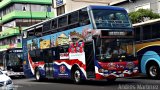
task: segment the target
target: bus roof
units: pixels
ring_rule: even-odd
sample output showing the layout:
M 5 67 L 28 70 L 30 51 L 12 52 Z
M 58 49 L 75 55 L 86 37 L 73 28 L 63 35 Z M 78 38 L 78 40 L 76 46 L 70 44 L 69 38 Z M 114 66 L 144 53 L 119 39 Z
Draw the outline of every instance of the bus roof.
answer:
M 149 20 L 144 22 L 133 24 L 133 27 L 136 27 L 146 25 L 153 23 L 160 22 L 160 19 L 152 19 L 154 20 Z
M 106 6 L 94 5 L 91 5 L 87 6 L 88 9 L 93 9 L 97 10 L 100 9 L 98 10 L 102 9 L 113 10 L 121 10 L 125 11 L 125 9 L 120 7 L 112 6 Z M 82 10 L 80 9 L 86 8 L 86 7 L 82 7 L 84 8 L 81 8 L 77 10 L 72 11 L 58 16 L 56 17 L 54 17 L 50 19 L 45 20 L 41 22 L 28 27 L 22 30 L 25 31 L 27 31 L 25 30 L 29 31 L 36 27 L 44 24 L 44 23 L 54 19 L 65 15 L 71 13 L 75 11 Z
M 87 6 L 91 9 L 101 9 L 114 10 L 125 10 L 125 9 L 120 7 L 114 6 L 102 6 L 90 5 L 91 6 Z

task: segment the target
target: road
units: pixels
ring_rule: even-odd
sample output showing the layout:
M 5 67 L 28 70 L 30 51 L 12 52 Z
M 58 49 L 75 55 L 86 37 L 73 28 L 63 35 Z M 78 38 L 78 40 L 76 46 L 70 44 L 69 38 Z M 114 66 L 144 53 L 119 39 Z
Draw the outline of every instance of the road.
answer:
M 87 81 L 80 85 L 76 85 L 71 82 L 73 81 L 67 80 L 49 80 L 41 82 L 37 82 L 34 78 L 30 79 L 13 79 L 15 90 L 137 90 L 135 89 L 144 90 L 160 90 L 160 80 L 151 80 L 146 78 L 148 77 L 142 76 L 137 77 L 124 79 L 120 78 L 118 79 L 113 83 L 109 83 L 105 81 Z

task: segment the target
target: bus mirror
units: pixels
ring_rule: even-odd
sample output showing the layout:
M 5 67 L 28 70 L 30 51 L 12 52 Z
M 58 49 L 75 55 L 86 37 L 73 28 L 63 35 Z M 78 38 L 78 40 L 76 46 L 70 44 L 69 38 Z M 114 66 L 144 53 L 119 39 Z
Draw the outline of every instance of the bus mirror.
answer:
M 23 34 L 23 38 L 27 38 L 27 32 L 24 31 Z

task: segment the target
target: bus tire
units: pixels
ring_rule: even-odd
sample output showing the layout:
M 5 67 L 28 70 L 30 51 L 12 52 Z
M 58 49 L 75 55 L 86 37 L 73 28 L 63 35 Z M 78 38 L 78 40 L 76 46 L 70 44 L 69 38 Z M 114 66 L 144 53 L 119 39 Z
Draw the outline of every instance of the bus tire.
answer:
M 160 77 L 159 78 L 160 74 L 160 73 L 159 69 L 160 71 L 158 64 L 155 62 L 149 62 L 151 63 L 147 64 L 146 72 L 148 77 L 152 79 L 159 79 Z
M 72 78 L 75 84 L 80 84 L 82 81 L 81 76 L 81 72 L 79 68 L 77 68 L 73 70 L 72 74 Z
M 38 69 L 36 69 L 35 73 L 35 77 L 37 81 L 42 81 L 42 79 L 40 73 Z

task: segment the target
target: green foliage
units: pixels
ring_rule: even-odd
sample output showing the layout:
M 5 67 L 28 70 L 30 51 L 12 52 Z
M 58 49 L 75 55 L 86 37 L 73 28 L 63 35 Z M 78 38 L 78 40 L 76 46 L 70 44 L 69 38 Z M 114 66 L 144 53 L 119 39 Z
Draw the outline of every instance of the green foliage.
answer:
M 137 23 L 145 21 L 145 19 L 153 19 L 160 18 L 160 15 L 158 13 L 154 13 L 150 10 L 146 9 L 139 9 L 139 10 L 132 12 L 129 13 L 129 16 L 132 22 L 133 23 Z

